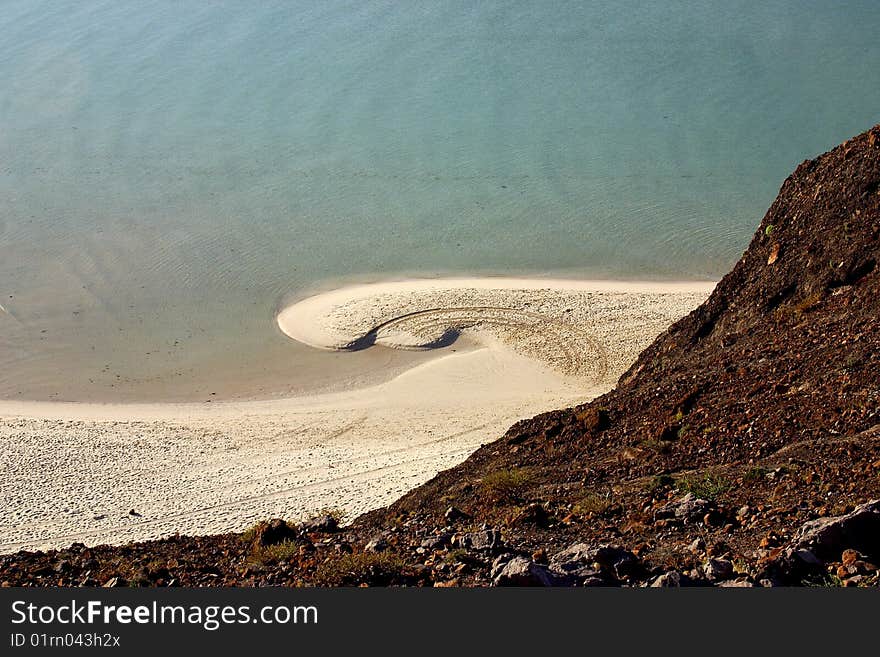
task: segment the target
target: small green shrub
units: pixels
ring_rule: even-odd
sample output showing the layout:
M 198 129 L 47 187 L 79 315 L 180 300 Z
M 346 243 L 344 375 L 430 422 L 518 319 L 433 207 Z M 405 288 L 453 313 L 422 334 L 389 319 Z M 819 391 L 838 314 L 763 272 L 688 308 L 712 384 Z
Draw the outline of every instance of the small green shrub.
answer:
M 743 480 L 747 482 L 763 480 L 766 476 L 769 471 L 767 468 L 759 466 L 752 466 L 744 473 Z
M 456 549 L 451 551 L 447 554 L 445 558 L 447 562 L 454 563 L 467 563 L 469 560 L 469 554 L 467 550 L 463 549 Z
M 314 580 L 315 584 L 328 587 L 351 586 L 365 583 L 371 585 L 382 586 L 387 585 L 405 573 L 406 565 L 404 561 L 395 555 L 385 552 L 380 553 L 360 552 L 332 557 L 319 565 L 315 571 Z
M 265 565 L 282 561 L 289 560 L 299 554 L 299 544 L 289 540 L 271 545 L 255 548 L 249 559 L 252 564 Z
M 724 493 L 731 488 L 732 484 L 727 479 L 710 473 L 706 473 L 701 477 L 685 477 L 677 481 L 675 485 L 678 490 L 691 493 L 697 497 L 711 501 L 714 501 Z
M 263 523 L 262 520 L 244 531 L 241 535 L 242 541 L 246 543 L 250 543 L 254 542 Z
M 825 572 L 820 572 L 804 578 L 801 581 L 801 585 L 805 587 L 818 588 L 837 588 L 843 586 L 843 582 L 836 574 Z
M 641 446 L 650 451 L 660 454 L 668 454 L 672 452 L 674 444 L 674 441 L 670 440 L 665 440 L 649 439 L 642 442 Z
M 657 493 L 674 485 L 675 483 L 674 478 L 668 474 L 659 474 L 653 476 L 649 481 L 647 488 L 648 492 L 653 493 Z
M 504 469 L 491 472 L 483 477 L 482 482 L 482 487 L 488 492 L 499 499 L 514 499 L 528 486 L 535 481 L 533 474 L 524 468 L 516 468 L 514 469 Z
M 602 515 L 610 510 L 613 506 L 613 502 L 610 495 L 589 494 L 577 502 L 573 508 L 573 512 L 579 515 Z

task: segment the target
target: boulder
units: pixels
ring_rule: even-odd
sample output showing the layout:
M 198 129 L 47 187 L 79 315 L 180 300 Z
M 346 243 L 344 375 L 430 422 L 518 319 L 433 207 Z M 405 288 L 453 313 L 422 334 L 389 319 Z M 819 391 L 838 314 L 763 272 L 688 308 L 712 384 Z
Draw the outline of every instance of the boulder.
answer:
M 493 581 L 498 576 L 506 565 L 506 564 L 515 556 L 509 553 L 503 553 L 495 558 L 491 566 L 490 577 Z
M 596 575 L 597 576 L 590 576 L 583 580 L 581 586 L 590 588 L 597 587 L 604 587 L 609 585 L 607 581 L 600 576 Z
M 808 566 L 814 566 L 821 567 L 823 563 L 814 553 L 806 549 L 802 548 L 794 551 L 793 556 Z
M 484 530 L 453 536 L 452 541 L 453 546 L 464 549 L 485 550 L 490 550 L 498 548 L 502 546 L 501 532 L 492 528 Z
M 552 586 L 554 582 L 551 574 L 547 568 L 523 557 L 516 556 L 509 560 L 503 567 L 493 581 L 494 586 Z
M 675 518 L 684 522 L 697 522 L 702 520 L 712 509 L 712 503 L 707 500 L 697 497 L 691 493 L 687 493 L 686 495 L 665 505 L 655 513 L 655 520 L 659 520 Z
M 254 546 L 259 547 L 263 547 L 276 544 L 281 543 L 287 540 L 294 540 L 298 537 L 295 528 L 287 524 L 284 520 L 278 518 L 258 523 L 253 530 L 254 537 L 253 542 Z
M 739 580 L 730 580 L 721 582 L 717 585 L 720 587 L 729 588 L 753 588 L 756 586 L 751 582 L 747 580 L 741 579 Z
M 303 532 L 312 533 L 331 533 L 337 531 L 338 527 L 338 522 L 335 517 L 327 514 L 317 516 L 306 521 L 302 525 Z
M 734 575 L 734 566 L 732 562 L 726 559 L 714 558 L 709 558 L 702 568 L 708 580 L 715 582 L 731 579 Z
M 683 576 L 677 571 L 673 570 L 662 574 L 658 576 L 651 582 L 650 587 L 655 588 L 677 588 L 682 586 Z
M 364 550 L 367 552 L 376 553 L 385 552 L 389 546 L 385 537 L 380 535 L 375 537 L 365 544 Z
M 470 516 L 454 506 L 450 506 L 444 514 L 444 517 L 447 522 L 454 522 L 458 520 L 468 519 Z
M 420 542 L 420 547 L 433 550 L 442 548 L 449 544 L 450 539 L 450 535 L 445 533 L 427 537 Z
M 874 500 L 858 507 L 846 515 L 828 518 L 822 518 L 805 523 L 799 530 L 789 551 L 791 555 L 796 554 L 801 550 L 807 550 L 824 562 L 838 560 L 845 549 L 854 549 L 873 560 L 880 560 L 880 500 Z
M 639 560 L 633 553 L 619 546 L 607 545 L 592 546 L 582 543 L 576 543 L 554 555 L 550 562 L 551 570 L 561 575 L 581 578 L 594 577 L 597 573 L 597 568 L 601 571 L 609 571 L 619 578 L 632 574 L 639 565 Z

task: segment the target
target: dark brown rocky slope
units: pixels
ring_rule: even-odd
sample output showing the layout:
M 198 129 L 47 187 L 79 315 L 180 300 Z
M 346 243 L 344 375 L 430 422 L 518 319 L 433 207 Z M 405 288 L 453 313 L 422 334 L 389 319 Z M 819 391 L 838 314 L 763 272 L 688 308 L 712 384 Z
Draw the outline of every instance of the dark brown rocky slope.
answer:
M 880 556 L 880 504 L 864 504 L 880 498 L 880 240 L 880 125 L 816 159 L 802 163 L 784 184 L 742 258 L 705 303 L 658 338 L 621 379 L 616 389 L 588 404 L 518 422 L 504 437 L 385 508 L 360 517 L 350 528 L 265 526 L 247 536 L 181 537 L 151 543 L 0 557 L 0 580 L 16 584 L 102 584 L 109 580 L 157 584 L 576 584 L 819 584 L 877 585 Z

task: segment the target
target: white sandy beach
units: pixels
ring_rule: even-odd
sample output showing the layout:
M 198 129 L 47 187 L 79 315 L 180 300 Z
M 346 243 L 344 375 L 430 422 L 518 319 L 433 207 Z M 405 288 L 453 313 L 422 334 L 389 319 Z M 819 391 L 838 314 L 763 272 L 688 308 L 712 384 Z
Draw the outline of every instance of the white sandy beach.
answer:
M 606 390 L 655 336 L 706 298 L 713 283 L 629 283 L 561 280 L 484 278 L 413 280 L 347 287 L 303 300 L 279 310 L 277 327 L 290 337 L 320 349 L 365 349 L 374 344 L 407 349 L 436 349 L 436 356 L 387 382 L 333 393 L 264 401 L 164 404 L 109 404 L 0 401 L 0 460 L 5 475 L 0 483 L 0 552 L 62 546 L 77 541 L 89 544 L 157 538 L 174 533 L 211 533 L 243 529 L 259 519 L 278 516 L 296 520 L 330 507 L 344 510 L 348 517 L 388 503 L 500 435 L 516 420 L 547 410 L 583 402 Z

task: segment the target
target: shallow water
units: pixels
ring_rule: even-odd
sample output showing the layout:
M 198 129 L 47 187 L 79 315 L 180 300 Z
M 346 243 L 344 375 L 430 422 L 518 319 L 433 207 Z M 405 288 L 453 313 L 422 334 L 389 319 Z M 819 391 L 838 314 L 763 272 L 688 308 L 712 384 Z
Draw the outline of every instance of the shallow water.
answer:
M 714 279 L 737 259 L 784 178 L 797 164 L 880 121 L 880 5 L 873 1 L 836 3 L 773 2 L 643 3 L 243 2 L 24 2 L 0 4 L 0 304 L 0 398 L 117 399 L 268 395 L 407 365 L 410 354 L 326 355 L 291 343 L 278 333 L 272 318 L 282 300 L 343 281 L 406 275 L 545 274 L 609 278 Z

